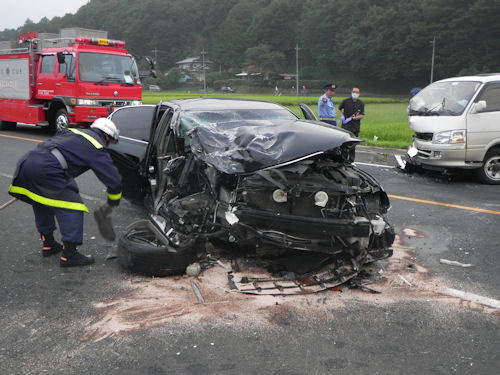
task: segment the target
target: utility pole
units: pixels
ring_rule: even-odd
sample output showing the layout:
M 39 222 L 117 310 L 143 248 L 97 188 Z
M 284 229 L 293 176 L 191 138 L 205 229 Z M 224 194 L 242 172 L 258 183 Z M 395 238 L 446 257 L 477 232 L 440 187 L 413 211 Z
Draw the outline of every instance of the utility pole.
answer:
M 436 39 L 434 35 L 432 42 L 431 40 L 429 43 L 432 43 L 433 48 L 432 49 L 432 53 L 431 68 L 430 83 L 434 82 L 433 81 L 433 73 L 434 67 L 435 49 L 435 43 Z
M 298 52 L 300 48 L 298 47 L 298 43 L 297 43 L 295 48 L 296 52 L 296 94 L 298 97 L 299 91 L 299 78 L 298 61 Z
M 204 51 L 204 48 L 201 53 L 202 55 L 202 65 L 203 73 L 204 91 L 202 92 L 206 93 L 206 84 L 205 67 L 205 54 L 208 53 Z

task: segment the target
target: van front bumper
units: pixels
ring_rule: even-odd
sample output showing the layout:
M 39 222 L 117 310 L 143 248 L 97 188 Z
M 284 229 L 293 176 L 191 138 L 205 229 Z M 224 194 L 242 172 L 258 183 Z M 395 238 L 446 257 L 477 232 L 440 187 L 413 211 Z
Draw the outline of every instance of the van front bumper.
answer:
M 434 144 L 431 142 L 414 139 L 413 145 L 408 150 L 407 154 L 409 161 L 413 164 L 433 169 L 456 168 L 477 168 L 477 165 L 466 163 L 466 153 L 465 144 Z

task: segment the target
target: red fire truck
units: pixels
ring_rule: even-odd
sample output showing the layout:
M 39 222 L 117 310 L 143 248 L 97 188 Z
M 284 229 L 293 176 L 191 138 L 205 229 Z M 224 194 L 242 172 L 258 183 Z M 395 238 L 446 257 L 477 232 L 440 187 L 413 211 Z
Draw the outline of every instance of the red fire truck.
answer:
M 88 125 L 98 118 L 107 116 L 114 109 L 121 106 L 141 104 L 142 88 L 138 69 L 134 57 L 126 51 L 124 42 L 107 39 L 107 32 L 77 28 L 61 29 L 60 34 L 37 33 L 35 32 L 20 34 L 16 42 L 0 42 L 0 129 L 13 129 L 18 122 L 46 126 L 55 129 L 79 125 Z

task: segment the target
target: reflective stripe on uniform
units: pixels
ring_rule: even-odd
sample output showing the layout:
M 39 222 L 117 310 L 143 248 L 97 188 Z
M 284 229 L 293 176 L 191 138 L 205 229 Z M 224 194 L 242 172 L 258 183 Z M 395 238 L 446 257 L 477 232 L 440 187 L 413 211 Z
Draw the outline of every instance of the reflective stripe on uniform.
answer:
M 113 194 L 107 193 L 107 197 L 111 200 L 120 200 L 122 196 L 122 193 L 121 192 L 117 194 Z
M 25 196 L 38 203 L 48 206 L 56 207 L 87 212 L 89 212 L 86 206 L 82 203 L 65 201 L 52 199 L 41 196 L 21 187 L 10 185 L 9 192 L 16 194 L 20 194 Z
M 75 134 L 77 134 L 83 137 L 89 141 L 92 145 L 98 149 L 104 148 L 103 147 L 103 145 L 101 143 L 91 136 L 87 134 L 76 129 L 71 128 L 67 130 L 69 130 Z

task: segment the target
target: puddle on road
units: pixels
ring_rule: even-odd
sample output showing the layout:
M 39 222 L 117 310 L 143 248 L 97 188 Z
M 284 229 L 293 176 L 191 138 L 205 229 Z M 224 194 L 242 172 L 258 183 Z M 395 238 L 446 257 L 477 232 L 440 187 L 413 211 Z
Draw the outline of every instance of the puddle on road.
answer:
M 127 282 L 133 289 L 120 295 L 109 301 L 95 303 L 96 319 L 88 324 L 83 336 L 83 341 L 99 341 L 111 336 L 140 331 L 174 322 L 187 325 L 208 322 L 212 324 L 238 325 L 252 323 L 259 325 L 287 325 L 292 316 L 308 319 L 320 319 L 332 316 L 336 310 L 353 303 L 390 304 L 403 301 L 422 300 L 443 302 L 452 304 L 458 308 L 470 309 L 490 314 L 499 314 L 499 310 L 445 295 L 446 286 L 441 278 L 428 272 L 426 268 L 416 263 L 412 250 L 402 245 L 401 239 L 398 235 L 393 246 L 394 255 L 386 261 L 379 261 L 369 266 L 369 271 L 374 274 L 372 283 L 366 286 L 382 293 L 374 294 L 342 286 L 316 294 L 285 296 L 251 295 L 229 290 L 226 268 L 215 266 L 205 271 L 197 278 L 185 276 L 179 277 L 153 278 L 134 276 L 132 280 Z M 234 275 L 236 279 L 245 275 L 255 277 L 267 278 L 271 276 L 260 269 L 241 268 L 240 272 Z M 203 305 L 192 289 L 192 280 L 196 284 L 205 302 Z M 402 236 L 410 235 L 407 230 Z

